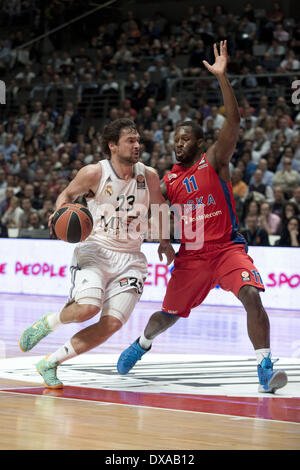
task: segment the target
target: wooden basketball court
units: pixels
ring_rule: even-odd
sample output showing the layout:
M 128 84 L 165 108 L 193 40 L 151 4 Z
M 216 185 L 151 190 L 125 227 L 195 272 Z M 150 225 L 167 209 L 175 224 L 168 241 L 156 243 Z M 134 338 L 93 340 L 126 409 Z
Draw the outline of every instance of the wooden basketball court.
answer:
M 47 337 L 26 355 L 18 349 L 18 339 L 22 330 L 47 312 L 60 310 L 65 299 L 33 296 L 0 295 L 0 297 L 0 425 L 0 450 L 60 450 L 64 449 L 116 451 L 135 450 L 188 450 L 295 450 L 300 450 L 300 312 L 269 311 L 272 330 L 273 356 L 281 359 L 275 367 L 285 369 L 289 377 L 289 384 L 274 395 L 257 394 L 256 364 L 247 335 L 244 312 L 239 308 L 201 307 L 187 320 L 181 321 L 155 341 L 152 349 L 128 376 L 119 376 L 115 367 L 119 353 L 139 336 L 151 313 L 159 307 L 156 303 L 141 302 L 127 324 L 103 346 L 61 365 L 58 374 L 65 384 L 64 390 L 51 391 L 43 387 L 41 378 L 35 371 L 34 365 L 39 358 L 59 347 L 83 325 L 66 325 Z

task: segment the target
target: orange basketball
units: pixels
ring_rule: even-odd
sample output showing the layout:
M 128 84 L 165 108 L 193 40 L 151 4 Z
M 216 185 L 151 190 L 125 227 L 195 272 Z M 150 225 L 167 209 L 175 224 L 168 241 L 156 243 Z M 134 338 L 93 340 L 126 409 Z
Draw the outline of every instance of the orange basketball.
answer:
M 63 205 L 60 209 L 56 211 L 53 217 L 52 224 L 53 231 L 57 238 L 70 243 L 77 243 L 86 239 L 92 231 L 93 225 L 93 219 L 91 214 L 87 207 L 78 203 L 69 203 Z

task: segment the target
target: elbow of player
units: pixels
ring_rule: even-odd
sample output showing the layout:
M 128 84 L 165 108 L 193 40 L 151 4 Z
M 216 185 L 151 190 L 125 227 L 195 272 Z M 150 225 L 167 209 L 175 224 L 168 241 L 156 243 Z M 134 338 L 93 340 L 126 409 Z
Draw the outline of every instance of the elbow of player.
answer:
M 237 126 L 240 127 L 240 124 L 241 120 L 239 111 L 237 109 L 237 112 L 233 114 L 230 118 L 230 122 L 233 126 Z
M 232 132 L 235 137 L 235 139 L 238 135 L 240 131 L 240 118 L 238 117 L 234 117 L 229 121 L 230 127 Z

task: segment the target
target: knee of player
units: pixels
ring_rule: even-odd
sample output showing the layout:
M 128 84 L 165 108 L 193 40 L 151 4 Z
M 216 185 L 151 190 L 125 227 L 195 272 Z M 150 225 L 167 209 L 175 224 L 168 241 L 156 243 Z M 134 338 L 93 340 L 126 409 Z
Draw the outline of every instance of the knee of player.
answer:
M 103 327 L 108 336 L 110 336 L 115 333 L 121 328 L 123 324 L 120 319 L 119 319 L 106 313 L 108 314 L 103 317 L 102 316 L 99 322 L 99 326 L 100 324 L 102 329 Z
M 86 321 L 93 317 L 99 313 L 100 308 L 94 305 L 88 304 L 77 304 L 78 308 L 77 309 L 77 321 L 80 322 Z
M 259 308 L 259 309 L 263 308 L 261 301 L 261 300 L 258 289 L 254 286 L 246 285 L 241 288 L 239 294 L 239 298 L 244 305 L 244 306 L 251 307 Z

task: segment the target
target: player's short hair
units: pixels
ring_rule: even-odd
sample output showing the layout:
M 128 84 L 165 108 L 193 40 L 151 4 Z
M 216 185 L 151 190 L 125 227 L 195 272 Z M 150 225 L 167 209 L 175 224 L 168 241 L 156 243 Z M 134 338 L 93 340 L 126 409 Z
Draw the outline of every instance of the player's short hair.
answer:
M 205 136 L 204 135 L 203 131 L 200 125 L 192 121 L 188 120 L 187 121 L 179 122 L 176 124 L 175 131 L 175 133 L 177 129 L 181 127 L 190 127 L 196 139 L 201 139 Z
M 121 133 L 123 129 L 128 129 L 134 132 L 138 132 L 135 123 L 131 119 L 125 118 L 120 118 L 115 120 L 104 126 L 101 138 L 101 145 L 103 153 L 109 157 L 110 155 L 109 142 L 118 143 Z

